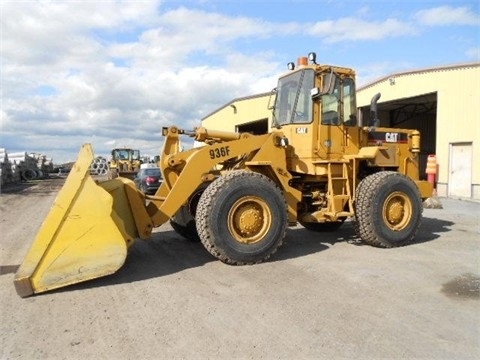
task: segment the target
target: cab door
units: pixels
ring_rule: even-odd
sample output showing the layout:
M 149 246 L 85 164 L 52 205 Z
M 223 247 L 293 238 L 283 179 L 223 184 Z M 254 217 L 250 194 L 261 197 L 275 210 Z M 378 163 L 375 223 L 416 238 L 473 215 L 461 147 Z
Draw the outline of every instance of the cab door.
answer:
M 341 79 L 336 77 L 334 86 L 332 91 L 320 97 L 320 121 L 319 142 L 320 156 L 329 159 L 337 159 L 343 157 L 347 145 L 349 140 L 347 128 L 357 126 L 356 115 L 355 90 L 353 79 L 349 78 Z

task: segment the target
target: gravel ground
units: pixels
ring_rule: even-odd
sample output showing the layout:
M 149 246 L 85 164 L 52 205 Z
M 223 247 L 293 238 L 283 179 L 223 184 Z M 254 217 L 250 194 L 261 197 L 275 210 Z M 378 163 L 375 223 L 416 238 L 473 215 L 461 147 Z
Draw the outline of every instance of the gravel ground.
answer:
M 114 275 L 44 294 L 22 299 L 15 292 L 13 278 L 63 182 L 60 178 L 3 188 L 0 197 L 0 286 L 1 308 L 0 327 L 0 359 L 216 359 L 225 358 L 248 359 L 480 359 L 480 203 L 440 198 L 443 209 L 425 209 L 423 222 L 414 244 L 397 249 L 379 249 L 357 244 L 352 225 L 347 222 L 338 232 L 326 234 L 314 234 L 299 226 L 288 230 L 286 243 L 267 263 L 242 267 L 228 266 L 212 258 L 201 245 L 184 240 L 167 225 L 158 228 L 148 242 L 137 241 L 124 266 Z

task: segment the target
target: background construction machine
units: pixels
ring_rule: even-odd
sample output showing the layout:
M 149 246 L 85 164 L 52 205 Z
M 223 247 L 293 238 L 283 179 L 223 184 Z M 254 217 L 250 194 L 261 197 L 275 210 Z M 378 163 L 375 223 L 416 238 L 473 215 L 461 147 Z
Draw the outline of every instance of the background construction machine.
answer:
M 113 273 L 124 264 L 128 249 L 136 238 L 148 239 L 153 228 L 169 221 L 180 234 L 192 239 L 199 239 L 211 254 L 225 263 L 238 265 L 259 263 L 269 258 L 284 241 L 287 226 L 299 223 L 310 230 L 318 232 L 337 230 L 348 217 L 353 218 L 358 237 L 366 244 L 382 247 L 402 246 L 411 242 L 419 227 L 422 211 L 422 200 L 432 195 L 432 184 L 419 180 L 420 133 L 415 130 L 377 127 L 376 105 L 379 95 L 372 100 L 372 116 L 368 124 L 360 124 L 356 115 L 354 70 L 316 63 L 315 54 L 311 52 L 308 59 L 301 57 L 297 68 L 290 62 L 290 71 L 279 79 L 273 108 L 274 130 L 264 135 L 222 132 L 203 128 L 187 131 L 174 127 L 162 129 L 165 140 L 159 163 L 164 181 L 154 196 L 148 196 L 136 189 L 132 181 L 121 177 L 103 182 L 94 182 L 88 170 L 94 154 L 90 145 L 83 145 L 75 165 L 17 274 L 14 282 L 19 295 L 26 296 Z M 187 135 L 206 144 L 202 147 L 180 152 L 180 135 Z
M 111 158 L 109 162 L 109 179 L 113 179 L 119 176 L 128 178 L 133 179 L 138 172 L 142 163 L 139 150 L 123 147 L 125 148 L 116 148 L 111 151 Z

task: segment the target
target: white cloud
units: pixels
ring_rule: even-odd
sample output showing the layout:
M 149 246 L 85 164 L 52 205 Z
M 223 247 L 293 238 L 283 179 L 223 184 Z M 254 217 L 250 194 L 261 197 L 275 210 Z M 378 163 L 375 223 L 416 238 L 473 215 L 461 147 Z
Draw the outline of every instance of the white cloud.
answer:
M 386 38 L 416 34 L 416 31 L 412 25 L 395 19 L 389 19 L 379 22 L 368 21 L 357 18 L 343 18 L 336 20 L 330 20 L 318 22 L 309 27 L 308 31 L 310 35 L 321 36 L 324 41 L 328 43 L 333 43 L 345 41 L 372 40 L 378 40 Z
M 59 141 L 70 142 L 72 136 L 98 140 L 102 152 L 110 140 L 133 145 L 155 140 L 158 150 L 161 144 L 160 131 L 162 126 L 174 124 L 187 128 L 199 125 L 200 118 L 232 98 L 248 94 L 260 70 L 244 69 L 242 64 L 230 61 L 226 67 L 189 65 L 191 53 L 200 52 L 226 57 L 229 41 L 240 37 L 251 36 L 260 30 L 262 23 L 253 19 L 235 18 L 180 8 L 163 14 L 158 14 L 155 1 L 143 2 L 54 3 L 46 2 L 6 4 L 3 8 L 3 54 L 5 59 L 2 70 L 7 79 L 1 86 L 8 96 L 2 107 L 2 129 L 8 129 L 8 135 L 27 130 L 28 134 L 13 140 L 20 146 L 60 149 Z M 108 41 L 109 31 L 119 33 L 145 25 L 145 18 L 151 28 L 138 33 L 138 38 L 128 42 Z M 40 96 L 36 89 L 45 85 L 54 90 L 54 96 Z M 115 59 L 123 59 L 127 66 L 114 66 Z
M 467 49 L 466 53 L 465 53 L 468 58 L 473 60 L 476 61 L 480 61 L 480 47 L 472 47 L 468 49 Z
M 400 61 L 402 62 L 382 61 L 384 62 L 372 62 L 365 66 L 357 68 L 357 87 L 361 87 L 385 77 L 386 76 L 401 71 L 405 69 L 411 69 L 415 67 L 413 62 Z
M 300 54 L 288 52 L 309 42 L 315 46 L 335 43 L 339 47 L 361 41 L 365 42 L 416 34 L 412 23 L 392 18 L 381 21 L 368 21 L 368 6 L 357 10 L 358 18 L 348 17 L 312 22 L 267 20 L 268 13 L 257 17 L 236 16 L 183 7 L 164 10 L 161 0 L 103 1 L 2 1 L 2 84 L 3 102 L 0 114 L 2 119 L 2 146 L 29 151 L 56 151 L 55 161 L 73 160 L 82 142 L 93 142 L 95 150 L 105 155 L 112 144 L 125 145 L 153 150 L 161 147 L 160 127 L 175 124 L 186 129 L 198 126 L 201 118 L 234 98 L 269 91 L 275 86 L 278 75 L 284 72 L 286 62 Z M 389 62 L 386 66 L 357 71 L 363 79 L 386 74 L 395 64 Z M 455 18 L 471 19 L 471 11 L 467 9 Z M 427 22 L 429 12 L 425 11 L 417 16 Z
M 480 20 L 479 15 L 474 13 L 469 7 L 464 7 L 440 6 L 435 8 L 418 11 L 415 15 L 415 17 L 421 24 L 429 26 L 459 25 L 480 25 Z

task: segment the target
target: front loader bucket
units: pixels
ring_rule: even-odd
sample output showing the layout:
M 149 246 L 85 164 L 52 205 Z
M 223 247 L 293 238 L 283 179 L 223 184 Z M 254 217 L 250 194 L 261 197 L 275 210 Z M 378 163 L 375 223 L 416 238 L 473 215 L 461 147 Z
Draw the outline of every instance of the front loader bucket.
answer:
M 128 194 L 129 180 L 119 178 L 97 184 L 90 175 L 90 165 L 94 157 L 91 145 L 86 143 L 81 149 L 78 158 L 41 227 L 23 262 L 17 271 L 14 282 L 18 294 L 23 297 L 114 273 L 122 266 L 126 258 L 128 248 L 134 241 L 138 234 L 131 208 L 131 200 Z

